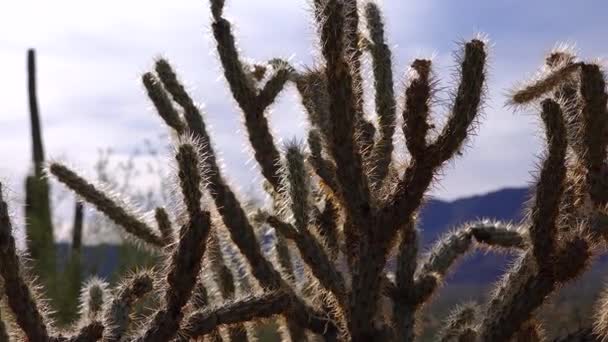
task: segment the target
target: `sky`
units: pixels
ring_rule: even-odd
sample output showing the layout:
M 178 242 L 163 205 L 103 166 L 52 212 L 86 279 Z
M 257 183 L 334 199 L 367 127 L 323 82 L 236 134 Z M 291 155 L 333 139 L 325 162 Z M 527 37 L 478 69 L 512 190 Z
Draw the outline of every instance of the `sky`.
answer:
M 252 159 L 243 130 L 241 115 L 226 87 L 210 32 L 210 14 L 206 0 L 115 0 L 93 1 L 63 0 L 0 1 L 0 177 L 19 199 L 25 175 L 31 166 L 25 59 L 27 48 L 37 49 L 39 102 L 47 157 L 65 160 L 92 176 L 99 148 L 113 148 L 117 158 L 125 158 L 146 140 L 163 145 L 167 140 L 167 130 L 153 110 L 140 82 L 141 74 L 151 69 L 155 58 L 161 56 L 169 58 L 197 102 L 204 106 L 213 141 L 223 160 L 226 175 L 234 186 L 245 192 L 259 190 L 260 175 Z M 582 59 L 604 58 L 607 54 L 605 15 L 608 3 L 600 0 L 572 1 L 536 0 L 473 1 L 469 0 L 384 0 L 379 3 L 384 10 L 388 43 L 392 46 L 397 95 L 402 93 L 408 64 L 416 57 L 432 57 L 441 87 L 452 88 L 456 85 L 451 75 L 455 64 L 453 52 L 459 50 L 459 43 L 481 32 L 491 41 L 487 101 L 477 133 L 468 143 L 464 155 L 448 165 L 430 194 L 448 200 L 503 188 L 530 184 L 543 149 L 538 115 L 533 108 L 515 111 L 504 106 L 509 89 L 534 74 L 543 61 L 543 57 L 558 43 L 574 44 Z M 308 0 L 227 0 L 226 15 L 236 28 L 235 34 L 244 58 L 255 61 L 265 61 L 275 57 L 287 58 L 298 67 L 312 64 L 316 45 Z M 281 139 L 304 138 L 305 117 L 294 89 L 290 87 L 280 97 L 269 113 L 272 128 Z M 439 107 L 434 112 L 440 117 L 447 109 Z

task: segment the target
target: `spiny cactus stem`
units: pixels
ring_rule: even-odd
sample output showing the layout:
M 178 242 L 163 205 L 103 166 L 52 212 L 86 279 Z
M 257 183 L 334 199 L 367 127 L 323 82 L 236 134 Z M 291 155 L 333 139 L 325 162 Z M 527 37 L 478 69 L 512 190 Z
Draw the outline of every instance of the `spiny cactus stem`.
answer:
M 42 315 L 37 307 L 35 299 L 30 291 L 28 285 L 21 275 L 21 263 L 17 254 L 14 238 L 12 234 L 13 229 L 8 212 L 8 207 L 3 197 L 2 190 L 2 184 L 0 184 L 0 274 L 4 281 L 4 291 L 8 304 L 15 316 L 17 323 L 26 335 L 30 341 L 46 341 L 50 338 Z
M 557 222 L 559 211 L 559 205 L 564 188 L 564 181 L 566 174 L 565 158 L 567 146 L 566 130 L 561 109 L 558 103 L 550 99 L 542 101 L 542 118 L 545 123 L 547 139 L 549 145 L 546 159 L 543 164 L 537 186 L 534 207 L 532 211 L 532 224 L 530 228 L 530 235 L 532 240 L 534 255 L 540 267 L 545 267 L 551 265 L 557 231 Z
M 155 209 L 155 219 L 157 223 L 158 228 L 164 241 L 165 246 L 170 246 L 176 239 L 171 222 L 167 213 L 163 207 L 159 207 Z
M 475 320 L 478 313 L 478 307 L 474 304 L 465 304 L 458 308 L 451 314 L 440 335 L 439 342 L 450 342 L 453 338 L 457 336 L 469 325 L 473 324 Z
M 283 61 L 279 63 L 275 63 L 275 68 L 277 69 L 264 86 L 260 91 L 256 98 L 257 107 L 263 109 L 268 108 L 275 100 L 279 94 L 283 89 L 286 83 L 288 82 L 294 71 L 292 67 L 286 62 Z
M 201 310 L 211 305 L 209 298 L 208 290 L 203 282 L 202 276 L 197 283 L 193 291 L 191 302 L 192 308 L 197 311 Z M 224 341 L 218 329 L 216 329 L 210 333 L 205 340 L 212 342 L 219 342 Z M 188 336 L 178 334 L 173 341 L 176 342 L 186 342 L 190 341 L 190 337 Z M 231 338 L 230 341 L 233 342 L 237 342 Z
M 417 265 L 418 243 L 418 233 L 415 227 L 415 222 L 411 219 L 407 226 L 401 232 L 401 240 L 399 244 L 399 249 L 397 257 L 397 268 L 395 274 L 395 288 L 393 292 L 393 296 L 413 298 L 414 280 L 414 276 Z M 396 336 L 403 341 L 412 341 L 414 337 L 415 313 L 415 309 L 413 305 L 400 305 L 396 303 L 393 307 L 393 324 Z
M 361 121 L 365 120 L 363 116 L 363 81 L 361 73 L 361 60 L 362 52 L 359 45 L 360 40 L 359 19 L 357 0 L 347 0 L 343 2 L 341 10 L 343 13 L 344 23 L 343 27 L 344 35 L 344 52 L 347 59 L 350 63 L 350 69 L 353 79 L 353 93 L 355 100 L 355 106 L 356 110 L 355 115 L 357 121 L 361 120 Z
M 515 341 L 538 342 L 544 341 L 542 328 L 540 324 L 533 319 L 524 324 L 521 329 L 517 332 L 514 338 Z
M 174 107 L 170 99 L 167 95 L 162 85 L 156 77 L 152 73 L 148 72 L 142 76 L 142 82 L 147 91 L 148 96 L 153 103 L 158 113 L 168 126 L 174 129 L 177 133 L 181 134 L 184 130 L 184 125 L 181 119 L 180 115 Z
M 139 339 L 143 341 L 164 341 L 172 339 L 176 334 L 183 315 L 181 311 L 190 298 L 202 266 L 202 258 L 205 252 L 208 235 L 211 229 L 210 214 L 201 210 L 201 200 L 202 194 L 200 190 L 201 182 L 200 171 L 198 167 L 198 157 L 192 145 L 188 144 L 181 144 L 176 155 L 179 171 L 179 179 L 183 197 L 188 212 L 189 220 L 180 230 L 178 243 L 172 254 L 166 281 L 167 287 L 164 295 L 165 305 L 155 316 L 149 326 L 148 330 Z
M 250 142 L 256 159 L 261 168 L 262 174 L 273 186 L 277 192 L 280 185 L 280 175 L 279 166 L 280 156 L 269 128 L 268 121 L 264 113 L 266 109 L 274 100 L 288 79 L 290 72 L 287 68 L 280 69 L 258 96 L 248 80 L 239 58 L 229 22 L 223 18 L 217 17 L 212 25 L 214 34 L 217 44 L 217 48 L 223 67 L 225 76 L 235 99 L 243 111 Z
M 553 277 L 539 276 L 529 269 L 528 265 L 534 262 L 532 254 L 528 253 L 515 269 L 510 273 L 506 284 L 501 287 L 506 290 L 502 294 L 501 298 L 495 296 L 496 301 L 493 301 L 487 309 L 480 326 L 479 335 L 481 341 L 507 341 L 516 333 L 523 323 L 527 321 L 531 314 L 537 307 L 541 305 L 547 295 L 553 291 L 555 287 L 555 283 Z
M 552 70 L 549 74 L 533 83 L 514 93 L 512 97 L 512 102 L 515 104 L 524 104 L 539 98 L 541 96 L 548 93 L 570 78 L 581 66 L 581 63 L 573 63 L 571 64 L 567 64 L 558 69 Z
M 606 154 L 606 149 L 608 145 L 608 111 L 607 106 L 608 94 L 606 93 L 604 75 L 598 65 L 585 63 L 581 67 L 580 91 L 582 102 L 581 114 L 584 124 L 584 129 L 583 136 L 580 138 L 583 142 L 586 152 L 583 157 L 587 173 L 586 180 L 590 195 L 593 201 L 599 205 L 605 205 L 608 201 L 608 185 L 604 179 L 606 176 L 606 168 L 605 164 Z
M 427 136 L 430 126 L 429 121 L 429 112 L 431 93 L 432 92 L 430 79 L 431 65 L 431 60 L 414 60 L 411 66 L 412 70 L 415 74 L 405 92 L 405 106 L 402 114 L 403 120 L 403 132 L 406 139 L 406 144 L 409 151 L 413 158 L 417 160 L 422 160 L 427 147 Z
M 133 214 L 126 211 L 126 209 L 116 203 L 107 195 L 101 191 L 95 188 L 95 186 L 79 176 L 74 172 L 65 166 L 58 163 L 51 163 L 49 169 L 50 173 L 84 199 L 95 206 L 98 210 L 102 212 L 117 224 L 123 227 L 129 233 L 147 243 L 156 247 L 162 247 L 164 244 L 162 238 L 156 235 L 151 227 L 142 221 Z
M 355 226 L 371 228 L 369 224 L 365 224 L 364 217 L 371 215 L 370 200 L 370 195 L 366 177 L 362 167 L 362 160 L 355 143 L 356 101 L 353 91 L 353 83 L 352 76 L 345 58 L 345 52 L 343 44 L 344 27 L 343 6 L 340 1 L 330 0 L 324 4 L 321 25 L 322 52 L 326 62 L 325 70 L 327 81 L 328 92 L 330 96 L 329 101 L 331 128 L 333 132 L 332 141 L 328 142 L 332 156 L 337 165 L 337 179 L 344 197 L 346 209 Z
M 295 242 L 304 260 L 315 276 L 323 285 L 335 295 L 338 300 L 344 303 L 346 292 L 346 286 L 343 278 L 329 259 L 322 246 L 310 233 L 303 231 L 298 231 L 291 225 L 280 220 L 274 216 L 269 216 L 267 222 L 281 234 L 287 238 Z
M 311 70 L 306 72 L 298 74 L 294 79 L 297 89 L 301 97 L 301 102 L 307 113 L 307 116 L 312 128 L 318 130 L 320 139 L 321 135 L 326 142 L 332 141 L 333 134 L 330 125 L 329 102 L 329 95 L 327 91 L 327 83 L 324 70 Z M 319 140 L 319 146 L 321 146 Z
M 209 246 L 207 254 L 210 260 L 211 268 L 213 271 L 215 281 L 219 288 L 222 299 L 226 301 L 234 298 L 236 290 L 235 281 L 234 277 L 230 268 L 226 265 L 220 242 L 220 238 L 216 229 L 212 229 L 207 242 Z M 243 325 L 238 324 L 229 327 L 228 331 L 231 342 L 243 342 L 247 341 L 247 328 Z M 202 306 L 197 309 L 202 309 L 205 307 Z
M 435 165 L 439 165 L 453 156 L 460 148 L 462 144 L 467 137 L 472 125 L 478 114 L 482 98 L 482 94 L 485 80 L 485 72 L 486 56 L 485 45 L 481 40 L 474 39 L 465 44 L 463 60 L 460 67 L 461 78 L 450 116 L 444 128 L 433 144 L 429 147 L 431 156 L 436 158 Z
M 257 319 L 264 318 L 283 313 L 289 310 L 291 298 L 288 293 L 281 291 L 273 291 L 265 293 L 260 296 L 253 296 L 229 302 L 219 307 L 206 309 L 192 314 L 187 320 L 185 328 L 179 333 L 194 338 L 206 335 L 222 325 L 241 323 Z
M 138 341 L 166 341 L 174 337 L 177 332 L 182 316 L 181 310 L 190 297 L 200 270 L 202 256 L 205 250 L 205 241 L 210 228 L 209 212 L 200 212 L 195 214 L 187 224 L 183 226 L 180 234 L 181 238 L 171 258 L 171 263 L 167 277 L 167 288 L 165 294 L 165 306 L 157 312 L 145 333 L 140 337 Z
M 100 322 L 95 321 L 83 326 L 72 336 L 67 337 L 61 335 L 57 336 L 53 336 L 50 340 L 50 342 L 94 342 L 99 341 L 103 337 L 104 331 L 104 325 Z
M 9 337 L 6 325 L 2 319 L 2 311 L 0 308 L 0 342 L 9 342 Z
M 102 314 L 102 310 L 106 300 L 108 284 L 97 277 L 94 277 L 90 279 L 82 286 L 80 303 L 81 307 L 81 321 L 88 322 L 97 321 Z
M 215 278 L 223 298 L 226 300 L 232 299 L 236 291 L 234 281 L 234 276 L 226 264 L 224 258 L 219 238 L 218 233 L 214 228 L 210 233 L 208 242 L 209 246 L 209 257 L 211 261 L 211 268 L 213 269 Z
M 559 284 L 563 284 L 577 277 L 585 268 L 591 257 L 590 246 L 583 238 L 574 238 L 566 243 L 555 255 L 552 267 L 544 267 L 536 271 L 535 262 L 532 252 L 528 252 L 514 269 L 509 273 L 509 277 L 497 292 L 488 306 L 483 320 L 480 326 L 479 335 L 482 341 L 508 341 L 529 319 L 534 311 L 543 303 L 545 299 Z
M 205 155 L 204 166 L 208 179 L 205 183 L 220 215 L 230 234 L 232 240 L 237 246 L 251 267 L 252 273 L 264 288 L 277 289 L 282 288 L 284 284 L 279 274 L 268 260 L 262 255 L 260 246 L 255 236 L 254 230 L 236 196 L 223 181 L 212 146 L 200 111 L 193 105 L 192 101 L 181 85 L 169 64 L 162 60 L 157 62 L 157 71 L 163 82 L 176 101 L 185 109 L 187 121 L 189 128 L 196 138 L 200 139 L 201 153 Z M 322 330 L 324 323 L 318 322 L 316 327 Z M 301 316 L 307 317 L 308 313 L 300 312 Z M 214 0 L 213 5 L 222 2 Z
M 263 256 L 253 228 L 248 220 L 245 212 L 235 195 L 223 180 L 202 115 L 178 80 L 169 63 L 163 60 L 158 60 L 156 66 L 157 71 L 164 85 L 178 103 L 184 108 L 189 129 L 200 142 L 201 154 L 205 156 L 203 163 L 205 174 L 208 178 L 205 184 L 215 203 L 217 209 L 230 234 L 231 238 L 245 257 L 251 266 L 254 277 L 265 287 L 276 289 L 280 287 L 280 276 L 268 261 Z M 213 4 L 222 2 L 214 0 Z
M 143 297 L 147 293 L 151 291 L 153 286 L 153 280 L 148 273 L 142 272 L 133 276 L 125 282 L 126 283 L 118 288 L 117 292 L 104 313 L 104 325 L 107 327 L 104 333 L 104 342 L 116 342 L 121 341 L 128 328 L 132 308 L 136 301 Z
M 393 135 L 395 130 L 396 108 L 396 103 L 394 94 L 391 52 L 385 42 L 384 33 L 384 24 L 381 17 L 380 11 L 376 4 L 371 2 L 366 4 L 365 9 L 367 24 L 371 39 L 373 43 L 370 48 L 373 64 L 374 81 L 376 112 L 379 118 L 380 136 L 379 140 L 374 146 L 372 154 L 372 160 L 373 164 L 372 169 L 371 181 L 376 183 L 384 180 L 388 172 L 389 166 L 392 160 L 393 142 Z
M 36 81 L 36 69 L 35 50 L 29 49 L 27 56 L 28 84 L 28 92 L 30 111 L 32 142 L 33 160 L 35 168 L 35 176 L 38 178 L 43 175 L 44 154 L 41 129 L 37 96 Z
M 338 226 L 339 213 L 334 200 L 329 196 L 325 196 L 325 208 L 321 211 L 315 206 L 313 207 L 314 225 L 319 235 L 323 240 L 324 243 L 327 247 L 327 252 L 332 260 L 336 259 L 341 248 L 339 239 Z
M 460 66 L 461 79 L 458 87 L 450 116 L 444 128 L 435 141 L 430 145 L 423 161 L 414 160 L 412 164 L 408 167 L 403 178 L 399 183 L 392 199 L 384 209 L 389 217 L 408 217 L 420 206 L 422 197 L 430 184 L 437 169 L 446 161 L 456 154 L 467 137 L 470 128 L 478 114 L 485 80 L 485 69 L 486 55 L 484 43 L 479 40 L 475 39 L 465 44 L 463 60 Z M 396 235 L 396 229 L 388 233 L 390 237 Z M 397 228 L 398 224 L 388 225 Z
M 202 180 L 201 177 L 201 171 L 199 168 L 199 158 L 193 145 L 189 144 L 183 144 L 178 147 L 178 150 L 176 157 L 179 171 L 178 176 L 183 198 L 190 220 L 201 214 L 201 203 L 202 193 L 200 189 Z
M 325 185 L 331 192 L 337 196 L 340 196 L 339 187 L 336 180 L 336 169 L 334 164 L 330 161 L 324 158 L 322 154 L 321 138 L 318 132 L 314 130 L 310 130 L 308 137 L 308 144 L 311 152 L 307 160 Z

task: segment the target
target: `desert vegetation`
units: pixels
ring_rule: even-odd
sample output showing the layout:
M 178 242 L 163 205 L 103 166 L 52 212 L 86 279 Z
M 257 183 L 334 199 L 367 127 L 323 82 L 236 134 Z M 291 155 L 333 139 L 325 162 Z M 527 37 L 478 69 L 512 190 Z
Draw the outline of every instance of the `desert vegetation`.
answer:
M 456 158 L 476 126 L 484 100 L 488 54 L 487 42 L 481 36 L 462 43 L 457 60 L 458 78 L 444 124 L 432 122 L 437 85 L 431 59 L 412 60 L 405 89 L 395 89 L 391 55 L 380 9 L 376 3 L 351 0 L 314 0 L 312 11 L 318 32 L 319 60 L 314 66 L 295 66 L 280 58 L 257 64 L 246 63 L 239 53 L 230 23 L 224 16 L 224 0 L 211 0 L 212 30 L 224 76 L 239 109 L 271 205 L 251 208 L 229 185 L 205 122 L 205 114 L 186 90 L 167 59 L 156 59 L 153 70 L 141 76 L 148 96 L 172 135 L 175 191 L 169 203 L 145 214 L 102 185 L 84 178 L 62 162 L 45 163 L 36 102 L 34 55 L 29 55 L 34 169 L 26 181 L 27 251 L 30 262 L 16 248 L 6 195 L 0 202 L 0 271 L 2 288 L 0 341 L 158 341 L 219 340 L 242 341 L 257 339 L 256 327 L 265 322 L 276 326 L 281 340 L 374 341 L 414 341 L 424 326 L 419 313 L 443 284 L 445 277 L 462 256 L 476 249 L 517 255 L 516 261 L 506 272 L 485 303 L 462 303 L 437 335 L 437 341 L 541 341 L 546 339 L 539 311 L 548 298 L 583 273 L 603 250 L 608 236 L 606 158 L 608 114 L 604 72 L 598 63 L 581 60 L 566 48 L 551 51 L 537 77 L 514 90 L 508 103 L 514 107 L 529 106 L 539 112 L 547 143 L 528 206 L 525 221 L 514 223 L 481 220 L 453 228 L 427 254 L 420 251 L 416 218 L 428 190 L 445 164 Z M 134 270 L 112 288 L 101 279 L 73 280 L 55 271 L 48 177 L 53 177 L 77 194 L 80 200 L 75 206 L 74 242 L 68 274 L 78 274 L 83 203 L 106 215 L 136 244 L 159 260 L 155 265 Z M 269 129 L 267 111 L 288 84 L 296 86 L 309 122 L 306 142 L 292 141 L 279 145 Z M 600 341 L 608 337 L 608 297 L 602 294 L 592 324 L 558 340 L 562 341 Z M 363 59 L 371 60 L 373 74 L 372 89 L 365 88 L 361 68 Z M 78 304 L 80 311 L 55 324 L 51 310 L 68 310 Z M 405 161 L 396 157 L 399 148 L 408 150 Z M 373 96 L 373 106 L 365 106 L 366 92 Z M 403 146 L 395 143 L 396 134 L 405 138 Z M 73 297 L 58 296 L 69 288 Z M 396 267 L 386 267 L 394 259 Z

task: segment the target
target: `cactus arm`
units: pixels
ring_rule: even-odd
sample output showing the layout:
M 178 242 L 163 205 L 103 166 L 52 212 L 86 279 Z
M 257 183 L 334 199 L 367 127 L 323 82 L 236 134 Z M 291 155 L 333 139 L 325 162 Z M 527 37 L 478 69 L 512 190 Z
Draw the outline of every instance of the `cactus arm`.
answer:
M 269 317 L 283 313 L 290 309 L 290 295 L 282 291 L 271 291 L 258 296 L 251 296 L 227 302 L 218 307 L 207 308 L 193 314 L 188 318 L 184 328 L 180 331 L 180 335 L 190 336 L 194 338 L 208 334 L 223 325 L 236 324 Z
M 466 43 L 464 47 L 464 53 L 460 68 L 461 79 L 455 97 L 450 115 L 446 124 L 436 140 L 429 145 L 423 160 L 416 160 L 408 166 L 403 177 L 399 182 L 391 198 L 383 209 L 385 215 L 389 218 L 409 217 L 420 205 L 424 194 L 438 169 L 443 163 L 451 158 L 458 152 L 478 114 L 485 80 L 485 69 L 486 57 L 485 44 L 477 38 Z M 399 224 L 392 224 L 393 230 L 388 232 L 389 240 L 396 234 Z
M 144 242 L 154 247 L 162 247 L 164 243 L 161 237 L 157 236 L 153 229 L 146 223 L 142 221 L 134 214 L 128 210 L 125 206 L 118 203 L 107 194 L 97 188 L 91 183 L 82 178 L 66 166 L 56 162 L 52 162 L 49 167 L 49 172 L 60 181 L 85 200 L 95 206 L 95 208 L 106 215 L 117 224 L 121 226 L 130 234 Z
M 14 238 L 12 234 L 13 228 L 8 212 L 8 206 L 3 197 L 1 185 L 0 186 L 0 274 L 4 280 L 4 292 L 9 306 L 15 315 L 17 323 L 31 341 L 49 341 L 49 334 L 42 314 L 36 303 L 36 299 L 21 274 L 21 263 L 17 254 Z
M 256 93 L 255 87 L 249 80 L 240 61 L 233 35 L 231 31 L 231 24 L 221 16 L 222 11 L 220 10 L 213 15 L 213 32 L 217 45 L 217 49 L 223 68 L 225 77 L 228 82 L 234 98 L 239 105 L 243 112 L 250 142 L 256 159 L 261 168 L 263 176 L 278 190 L 280 179 L 278 163 L 280 156 L 270 132 L 268 121 L 265 115 L 266 108 L 272 103 L 287 81 L 291 72 L 289 67 L 280 67 L 275 75 L 264 88 L 260 94 Z M 219 3 L 214 0 L 212 2 Z
M 369 2 L 365 6 L 365 14 L 371 43 L 368 48 L 371 53 L 373 66 L 375 96 L 376 112 L 378 119 L 380 135 L 379 139 L 374 146 L 371 157 L 372 161 L 370 182 L 375 183 L 382 182 L 388 173 L 389 167 L 392 160 L 393 142 L 393 137 L 395 130 L 396 108 L 393 79 L 391 52 L 385 41 L 384 32 L 384 24 L 382 20 L 380 11 L 377 4 Z
M 164 296 L 165 303 L 163 308 L 155 314 L 146 331 L 138 338 L 142 341 L 166 341 L 172 339 L 177 333 L 183 315 L 181 311 L 190 298 L 202 266 L 202 258 L 205 252 L 207 238 L 211 228 L 210 214 L 201 210 L 201 201 L 202 193 L 200 189 L 202 180 L 199 165 L 199 158 L 193 145 L 185 143 L 180 146 L 176 155 L 179 171 L 179 181 L 185 206 L 188 214 L 188 222 L 182 226 L 179 234 L 180 238 L 172 253 L 168 272 L 166 278 L 166 288 Z
M 329 259 L 322 246 L 311 234 L 305 231 L 298 231 L 290 224 L 281 221 L 275 216 L 269 216 L 267 222 L 287 239 L 294 241 L 303 259 L 311 270 L 314 275 L 321 283 L 325 287 L 333 293 L 339 300 L 343 301 L 346 291 L 344 280 L 333 264 Z
M 559 205 L 564 188 L 566 173 L 565 159 L 567 144 L 567 138 L 563 115 L 559 104 L 552 100 L 548 99 L 542 102 L 542 117 L 546 127 L 546 138 L 549 145 L 546 158 L 542 167 L 537 185 L 534 205 L 531 216 L 530 236 L 533 244 L 533 252 L 538 264 L 542 267 L 551 265 L 555 246 L 559 209 Z
M 412 74 L 409 85 L 406 89 L 405 96 L 405 106 L 402 114 L 403 120 L 403 131 L 406 141 L 406 145 L 412 157 L 415 161 L 422 162 L 427 146 L 427 136 L 430 128 L 429 119 L 429 110 L 432 92 L 431 73 L 431 61 L 427 60 L 417 59 L 411 65 L 411 70 Z

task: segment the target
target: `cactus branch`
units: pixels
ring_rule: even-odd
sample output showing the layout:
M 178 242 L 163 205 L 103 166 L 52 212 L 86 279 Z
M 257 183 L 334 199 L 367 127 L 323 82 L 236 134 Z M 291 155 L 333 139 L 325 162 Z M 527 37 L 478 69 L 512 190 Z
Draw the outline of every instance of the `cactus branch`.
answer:
M 290 294 L 280 291 L 274 291 L 265 293 L 259 296 L 252 296 L 228 302 L 219 307 L 205 309 L 195 313 L 188 317 L 186 325 L 180 332 L 180 334 L 194 338 L 208 334 L 222 325 L 226 325 L 245 322 L 264 318 L 283 313 L 290 308 Z
M 365 11 L 370 38 L 372 44 L 367 48 L 371 51 L 373 66 L 376 112 L 379 119 L 380 137 L 374 146 L 372 154 L 372 175 L 370 175 L 370 182 L 381 182 L 387 175 L 392 158 L 393 144 L 393 135 L 395 130 L 396 106 L 394 91 L 392 67 L 391 52 L 385 41 L 384 34 L 384 26 L 378 6 L 374 2 L 366 3 Z
M 159 207 L 155 209 L 155 219 L 157 223 L 158 230 L 160 231 L 165 246 L 170 246 L 176 239 L 171 222 L 167 213 L 163 207 Z
M 142 82 L 147 91 L 148 96 L 153 103 L 159 115 L 169 127 L 173 128 L 177 133 L 182 133 L 184 129 L 184 125 L 179 113 L 178 113 L 163 87 L 155 75 L 150 72 L 146 72 L 142 77 Z
M 524 104 L 534 100 L 552 91 L 570 77 L 577 71 L 578 71 L 581 65 L 580 63 L 573 63 L 571 64 L 567 64 L 559 68 L 553 70 L 547 75 L 539 79 L 533 83 L 515 92 L 512 96 L 511 101 L 515 104 Z
M 428 147 L 423 161 L 415 160 L 406 170 L 404 176 L 397 186 L 397 190 L 386 208 L 388 217 L 408 217 L 420 206 L 423 195 L 430 184 L 437 169 L 457 152 L 466 138 L 479 111 L 485 78 L 485 70 L 486 54 L 484 42 L 474 39 L 464 45 L 464 56 L 460 67 L 461 79 L 454 101 L 451 113 L 445 126 L 437 139 Z M 396 229 L 389 233 L 389 237 L 396 233 Z M 392 227 L 399 227 L 397 223 Z
M 404 123 L 403 130 L 406 141 L 407 148 L 414 159 L 421 161 L 427 148 L 427 135 L 430 127 L 429 122 L 429 107 L 432 90 L 430 78 L 431 68 L 431 60 L 416 60 L 411 64 L 412 74 L 413 74 L 409 85 L 406 90 L 405 97 L 405 106 L 402 114 Z
M 304 260 L 315 276 L 321 283 L 325 287 L 333 293 L 339 300 L 343 300 L 346 292 L 346 288 L 344 280 L 333 264 L 329 259 L 322 246 L 311 234 L 306 231 L 298 231 L 291 225 L 281 221 L 276 216 L 269 216 L 267 222 L 287 239 L 294 241 Z
M 4 291 L 9 306 L 15 315 L 17 323 L 26 335 L 30 341 L 49 341 L 49 334 L 43 316 L 36 304 L 36 300 L 22 276 L 21 263 L 17 254 L 14 238 L 12 234 L 13 229 L 8 212 L 8 206 L 4 199 L 2 192 L 2 186 L 0 183 L 0 274 L 4 280 Z
M 249 136 L 249 140 L 253 148 L 255 157 L 261 168 L 263 176 L 278 190 L 280 183 L 279 161 L 280 157 L 269 128 L 268 121 L 264 112 L 288 80 L 290 73 L 289 67 L 281 67 L 260 94 L 256 93 L 244 70 L 239 58 L 230 24 L 227 20 L 219 16 L 214 16 L 213 31 L 217 44 L 217 50 L 222 63 L 225 77 L 236 101 L 242 109 L 245 119 L 245 123 Z M 212 1 L 214 7 L 218 3 Z
M 534 255 L 539 265 L 552 265 L 551 259 L 554 252 L 557 227 L 556 227 L 560 201 L 564 188 L 564 181 L 566 174 L 565 158 L 567 145 L 567 137 L 562 113 L 559 104 L 552 100 L 548 99 L 543 101 L 541 115 L 546 127 L 546 135 L 549 146 L 547 156 L 542 167 L 539 180 L 536 187 L 536 193 L 534 207 L 532 211 L 530 234 L 533 245 Z
M 179 240 L 172 254 L 168 273 L 166 278 L 167 288 L 164 295 L 165 303 L 164 307 L 157 312 L 145 333 L 139 338 L 143 341 L 167 341 L 174 337 L 178 330 L 183 315 L 182 310 L 190 298 L 200 272 L 202 259 L 206 249 L 206 243 L 211 227 L 210 214 L 201 210 L 201 179 L 199 167 L 199 158 L 193 145 L 187 144 L 181 144 L 176 155 L 179 171 L 179 180 L 183 198 L 187 209 L 189 221 L 181 227 Z
M 54 162 L 49 165 L 49 172 L 78 195 L 88 202 L 94 205 L 100 211 L 106 215 L 117 224 L 123 227 L 130 234 L 148 244 L 155 247 L 162 247 L 164 243 L 161 237 L 157 236 L 149 225 L 137 218 L 135 214 L 128 212 L 124 206 L 117 203 L 106 194 L 65 166 L 58 163 Z
M 582 102 L 581 114 L 584 125 L 584 130 L 582 140 L 586 150 L 584 157 L 584 163 L 587 170 L 586 180 L 590 195 L 593 201 L 599 205 L 604 205 L 608 203 L 608 197 L 607 193 L 608 187 L 604 180 L 606 172 L 605 160 L 606 158 L 606 149 L 608 145 L 608 116 L 606 86 L 603 73 L 599 66 L 595 64 L 582 64 L 581 69 L 580 91 Z
M 103 322 L 106 329 L 104 333 L 104 342 L 120 342 L 127 331 L 130 320 L 131 312 L 134 304 L 145 295 L 152 290 L 153 284 L 153 279 L 148 272 L 140 272 L 123 281 L 123 283 L 117 290 L 104 313 L 104 318 Z

